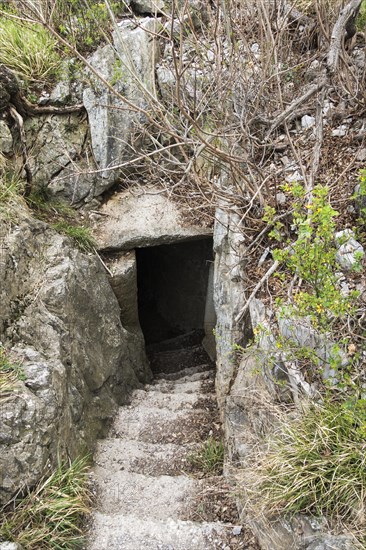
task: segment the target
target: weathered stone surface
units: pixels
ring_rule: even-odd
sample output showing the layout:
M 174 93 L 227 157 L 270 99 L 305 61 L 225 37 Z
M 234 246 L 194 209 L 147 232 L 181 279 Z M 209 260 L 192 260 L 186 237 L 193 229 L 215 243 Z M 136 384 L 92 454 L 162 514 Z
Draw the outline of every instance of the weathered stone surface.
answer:
M 216 359 L 216 344 L 215 339 L 214 332 L 216 328 L 216 323 L 217 319 L 216 314 L 213 296 L 214 288 L 214 265 L 212 262 L 209 267 L 209 273 L 207 286 L 206 301 L 205 306 L 204 325 L 205 336 L 202 343 L 203 346 L 208 355 L 213 363 Z
M 147 15 L 147 14 L 152 15 L 161 13 L 161 10 L 164 10 L 164 4 L 163 0 L 131 0 L 131 7 L 134 12 L 138 14 Z
M 137 272 L 135 251 L 131 250 L 108 260 L 108 267 L 113 275 L 108 278 L 119 303 L 121 314 L 121 322 L 125 328 L 133 332 L 137 332 L 141 333 L 141 328 L 139 323 L 137 293 Z
M 313 541 L 309 544 L 305 546 L 306 550 L 356 550 L 356 546 L 349 537 L 345 536 L 322 536 L 318 537 Z
M 74 457 L 90 448 L 98 435 L 102 434 L 118 403 L 126 402 L 130 390 L 151 377 L 146 363 L 141 364 L 142 342 L 121 326 L 120 310 L 103 268 L 97 259 L 83 254 L 74 248 L 69 241 L 59 235 L 45 224 L 31 219 L 26 212 L 19 212 L 11 228 L 0 221 L 3 248 L 0 260 L 0 340 L 9 347 L 23 366 L 25 380 L 19 382 L 16 390 L 0 400 L 0 472 L 0 501 L 5 501 L 21 487 L 30 486 L 37 482 L 48 464 L 55 464 L 58 455 Z
M 13 146 L 13 139 L 9 128 L 5 122 L 4 121 L 0 121 L 0 152 L 7 154 L 11 152 L 12 152 Z
M 69 105 L 74 103 L 79 104 L 82 102 L 83 87 L 85 84 L 85 71 L 80 66 L 79 61 L 75 58 L 65 58 L 62 63 L 62 65 L 58 72 L 59 80 L 50 93 L 47 103 L 49 102 L 53 105 Z
M 230 205 L 223 201 L 216 213 L 214 235 L 215 268 L 214 277 L 214 301 L 217 318 L 216 331 L 217 366 L 216 384 L 219 402 L 228 394 L 231 385 L 234 380 L 238 366 L 234 351 L 234 345 L 245 345 L 251 335 L 251 330 L 246 318 L 237 323 L 235 319 L 245 303 L 244 270 L 244 246 L 243 235 L 237 227 L 240 217 L 233 211 L 229 211 Z
M 364 248 L 355 238 L 354 232 L 350 229 L 346 229 L 336 233 L 335 238 L 338 249 L 337 253 L 336 258 L 340 266 L 347 271 L 351 270 L 360 263 L 360 259 L 362 259 L 364 255 Z
M 144 380 L 144 373 L 149 372 L 149 367 L 147 358 L 145 352 L 145 342 L 139 320 L 138 304 L 137 271 L 135 251 L 130 251 L 107 261 L 112 276 L 109 276 L 109 281 L 120 306 L 120 317 L 122 325 L 129 333 L 129 344 L 135 346 L 135 354 L 132 353 L 134 369 L 139 375 L 140 379 Z
M 261 361 L 260 349 L 259 356 L 252 350 L 246 353 L 237 370 L 230 389 L 230 393 L 225 397 L 224 416 L 224 427 L 227 446 L 227 463 L 230 469 L 233 463 L 241 470 L 255 465 L 257 455 L 255 451 L 265 438 L 273 432 L 277 425 L 280 413 L 271 384 L 273 385 L 270 374 L 270 368 L 266 367 L 266 361 Z M 263 550 L 304 549 L 312 549 L 327 550 L 331 548 L 350 550 L 354 548 L 347 537 L 334 537 L 322 535 L 327 529 L 326 521 L 320 521 L 308 516 L 298 515 L 289 520 L 282 517 L 265 517 L 261 514 L 253 514 L 246 506 L 243 512 L 243 521 L 248 523 L 257 537 L 260 546 Z M 334 546 L 324 544 L 324 541 L 330 541 Z M 239 505 L 244 505 L 244 501 L 239 501 Z
M 22 550 L 22 548 L 19 544 L 11 542 L 2 542 L 4 543 L 0 543 L 0 550 Z
M 301 127 L 304 129 L 308 129 L 314 126 L 316 122 L 316 118 L 308 115 L 304 115 L 301 119 Z
M 38 188 L 48 188 L 54 195 L 59 196 L 71 202 L 78 202 L 94 192 L 94 185 L 95 175 L 86 173 L 95 167 L 92 161 L 81 160 L 84 152 L 88 131 L 87 120 L 75 114 L 64 115 L 44 116 L 26 119 L 25 128 L 30 167 L 33 175 L 33 187 Z
M 161 193 L 161 189 L 151 186 L 142 189 L 136 187 L 116 194 L 104 204 L 100 210 L 101 214 L 95 224 L 94 234 L 100 249 L 115 250 L 129 250 L 133 248 L 170 243 L 212 234 L 212 229 L 186 222 L 176 203 L 171 201 Z
M 302 516 L 298 515 L 290 520 L 286 520 L 282 518 L 264 521 L 255 519 L 249 523 L 258 539 L 261 550 L 282 550 L 286 549 L 297 550 L 355 550 L 356 546 L 352 542 L 350 537 L 342 536 L 323 535 L 322 532 L 327 529 L 325 520 L 319 521 L 307 516 Z
M 362 216 L 363 212 L 366 212 L 366 195 L 362 195 L 361 188 L 360 184 L 357 184 L 354 189 L 353 197 L 354 199 L 353 204 L 356 212 L 358 216 Z M 359 150 L 359 156 L 357 160 L 360 160 L 362 163 L 366 158 L 366 148 L 364 149 Z
M 285 339 L 294 341 L 299 347 L 303 347 L 314 350 L 321 363 L 322 371 L 322 375 L 324 379 L 336 383 L 336 374 L 331 365 L 335 358 L 338 362 L 340 367 L 345 367 L 348 362 L 346 354 L 340 350 L 335 351 L 336 345 L 327 334 L 323 334 L 313 328 L 309 320 L 305 318 L 283 318 L 279 317 L 278 322 L 279 329 L 281 334 Z
M 156 31 L 156 20 L 152 18 L 146 18 L 139 21 L 139 26 L 135 26 L 133 22 L 124 20 L 120 22 L 113 36 L 113 46 L 107 45 L 100 48 L 89 59 L 90 64 L 112 85 L 119 97 L 114 94 L 98 80 L 91 76 L 92 86 L 84 90 L 83 99 L 85 107 L 88 113 L 94 158 L 101 169 L 95 191 L 96 196 L 112 185 L 120 173 L 116 165 L 132 159 L 136 155 L 135 148 L 131 148 L 131 139 L 136 123 L 141 122 L 145 117 L 137 110 L 146 108 L 150 97 L 154 97 L 155 91 L 154 75 L 156 55 L 154 41 L 151 34 Z M 122 98 L 130 102 L 130 106 L 126 105 Z

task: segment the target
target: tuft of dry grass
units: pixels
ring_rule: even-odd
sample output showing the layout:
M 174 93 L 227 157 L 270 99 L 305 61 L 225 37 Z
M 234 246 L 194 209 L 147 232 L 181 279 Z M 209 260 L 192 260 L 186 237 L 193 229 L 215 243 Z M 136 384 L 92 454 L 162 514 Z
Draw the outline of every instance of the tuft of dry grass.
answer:
M 351 403 L 340 404 L 327 402 L 310 406 L 301 417 L 295 420 L 282 420 L 279 431 L 269 442 L 268 448 L 257 460 L 255 465 L 243 473 L 242 483 L 249 499 L 249 505 L 259 513 L 267 515 L 282 513 L 293 515 L 297 513 L 308 513 L 316 515 L 325 515 L 330 519 L 357 530 L 366 524 L 366 400 L 360 399 Z
M 88 479 L 88 457 L 75 460 L 69 464 L 60 464 L 55 472 L 41 481 L 32 491 L 23 498 L 15 502 L 14 508 L 3 514 L 0 524 L 0 540 L 7 540 L 16 542 L 28 550 L 68 550 L 81 548 L 84 540 L 83 527 L 84 518 L 89 512 L 91 498 L 87 483 Z
M 61 60 L 56 47 L 56 43 L 47 30 L 40 25 L 36 24 L 31 25 L 18 20 L 2 17 L 0 24 L 0 55 L 1 61 L 21 78 L 27 82 L 39 83 L 43 84 L 55 78 L 60 67 Z

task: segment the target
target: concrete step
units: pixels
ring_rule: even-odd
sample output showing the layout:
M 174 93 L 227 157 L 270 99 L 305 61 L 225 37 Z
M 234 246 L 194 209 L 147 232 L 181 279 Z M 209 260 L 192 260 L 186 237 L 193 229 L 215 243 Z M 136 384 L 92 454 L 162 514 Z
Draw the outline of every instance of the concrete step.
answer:
M 140 519 L 164 519 L 169 518 L 180 519 L 200 487 L 200 482 L 194 479 L 183 475 L 177 476 L 171 476 L 163 475 L 154 477 L 127 471 L 112 472 L 99 466 L 95 466 L 93 470 L 94 486 L 97 496 L 97 508 L 99 512 L 111 514 L 138 514 Z
M 162 372 L 167 373 L 177 373 L 187 367 L 193 367 L 202 364 L 210 364 L 210 360 L 202 345 L 186 348 L 154 352 L 149 354 L 150 365 L 154 374 Z
M 184 377 L 177 380 L 159 379 L 155 379 L 152 384 L 145 387 L 147 391 L 151 392 L 172 393 L 195 393 L 193 392 L 205 393 L 209 392 L 214 393 L 214 377 L 212 371 L 204 371 L 204 372 Z
M 147 518 L 143 520 L 133 515 L 116 515 L 110 516 L 96 512 L 94 516 L 94 523 L 91 534 L 88 549 L 93 550 L 218 550 L 226 546 L 221 538 L 225 536 L 225 527 L 218 523 L 197 523 L 179 520 L 174 520 L 168 517 L 164 520 L 158 521 Z
M 185 446 L 173 444 L 150 444 L 134 440 L 108 439 L 104 439 L 98 443 L 94 460 L 95 465 L 107 469 L 111 472 L 128 471 L 153 476 L 169 475 L 171 476 L 180 475 L 189 463 L 189 454 L 194 452 L 198 445 L 194 443 Z
M 209 363 L 203 363 L 194 366 L 183 368 L 176 372 L 169 372 L 168 370 L 160 372 L 155 375 L 155 379 L 158 380 L 164 379 L 165 380 L 177 381 L 178 382 L 183 379 L 188 379 L 193 376 L 198 374 L 205 373 L 211 373 L 211 376 L 214 376 L 214 370 Z
M 145 443 L 174 443 L 178 441 L 183 444 L 201 441 L 202 426 L 206 426 L 209 431 L 211 419 L 211 413 L 205 409 L 196 409 L 173 411 L 162 408 L 145 407 L 141 403 L 140 406 L 135 408 L 130 408 L 124 407 L 120 409 L 110 432 L 110 437 L 138 440 Z
M 199 392 L 170 393 L 160 392 L 158 391 L 150 392 L 146 390 L 136 390 L 133 392 L 132 403 L 129 409 L 138 408 L 141 404 L 145 408 L 159 408 L 174 411 L 178 411 L 184 409 L 191 409 L 198 403 L 202 396 Z
M 146 348 L 147 353 L 150 354 L 159 352 L 175 350 L 187 348 L 194 346 L 200 345 L 205 336 L 204 330 L 194 330 L 184 334 L 167 340 L 161 341 L 157 343 L 148 345 Z

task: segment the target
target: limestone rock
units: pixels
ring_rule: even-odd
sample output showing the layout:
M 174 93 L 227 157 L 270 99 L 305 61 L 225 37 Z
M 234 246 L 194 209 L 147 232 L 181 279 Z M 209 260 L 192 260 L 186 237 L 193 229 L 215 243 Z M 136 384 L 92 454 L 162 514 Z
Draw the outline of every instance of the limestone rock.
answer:
M 163 9 L 164 11 L 164 4 L 163 0 L 131 0 L 131 8 L 135 13 L 145 15 L 149 15 L 160 14 Z
M 146 364 L 141 363 L 141 355 L 144 351 L 143 343 L 121 326 L 119 305 L 98 259 L 83 254 L 44 223 L 31 219 L 26 211 L 18 211 L 11 227 L 0 221 L 3 249 L 0 258 L 0 339 L 22 365 L 25 380 L 20 380 L 15 389 L 0 400 L 0 470 L 3 474 L 0 479 L 0 502 L 4 502 L 22 487 L 35 485 L 47 466 L 56 464 L 58 455 L 75 457 L 91 448 L 97 436 L 103 433 L 118 404 L 126 401 L 131 389 L 150 379 L 150 372 Z
M 109 281 L 120 306 L 120 318 L 122 325 L 128 332 L 128 340 L 127 347 L 132 346 L 131 363 L 140 380 L 148 380 L 147 373 L 149 373 L 149 366 L 145 351 L 145 343 L 139 320 L 138 304 L 137 295 L 138 297 L 136 256 L 134 251 L 130 251 L 126 253 L 107 261 L 112 276 L 109 276 Z
M 59 71 L 59 80 L 49 95 L 47 103 L 49 102 L 53 105 L 69 105 L 74 103 L 78 104 L 82 102 L 83 85 L 85 85 L 85 72 L 80 68 L 79 63 L 75 58 L 66 58 L 62 63 L 61 69 Z
M 346 124 L 342 124 L 337 128 L 333 130 L 332 131 L 332 136 L 335 137 L 343 137 L 346 135 L 349 128 Z
M 13 148 L 13 139 L 9 128 L 5 122 L 4 121 L 0 121 L 0 152 L 7 154 L 12 152 Z
M 303 129 L 308 129 L 314 126 L 316 122 L 316 119 L 313 117 L 308 115 L 304 115 L 301 119 L 301 125 Z
M 228 464 L 236 464 L 241 469 L 253 466 L 257 458 L 257 445 L 276 429 L 280 411 L 270 391 L 263 365 L 252 351 L 246 354 L 235 373 L 229 395 L 225 397 L 224 424 Z M 327 529 L 326 520 L 320 520 L 304 515 L 297 515 L 289 520 L 279 516 L 266 518 L 259 514 L 252 515 L 249 509 L 245 507 L 241 518 L 249 524 L 257 538 L 260 547 L 264 550 L 279 550 L 288 549 L 299 550 L 304 548 L 314 550 L 327 550 L 333 548 L 341 550 L 353 550 L 352 543 L 345 537 L 335 537 L 322 535 Z M 305 542 L 312 542 L 309 546 Z M 241 504 L 245 505 L 242 499 Z
M 364 211 L 365 214 L 366 212 L 366 195 L 362 194 L 361 192 L 361 188 L 360 184 L 359 184 L 355 186 L 354 192 L 353 194 L 354 200 L 353 204 L 355 209 L 358 216 L 362 217 Z M 361 161 L 366 160 L 366 148 L 360 150 L 359 153 L 362 152 L 363 155 L 364 153 L 364 158 L 360 158 Z
M 0 541 L 0 550 L 23 550 L 21 546 L 19 544 L 12 542 L 5 542 L 1 543 Z
M 61 196 L 71 202 L 78 202 L 93 192 L 94 184 L 94 175 L 83 174 L 94 167 L 92 163 L 86 164 L 78 159 L 82 158 L 88 131 L 87 121 L 76 114 L 63 115 L 43 116 L 26 119 L 25 124 L 25 130 L 31 170 L 32 171 L 34 188 L 42 188 L 47 187 L 54 195 Z
M 251 335 L 251 328 L 247 317 L 237 322 L 236 317 L 244 305 L 246 300 L 244 283 L 244 266 L 245 246 L 242 233 L 238 229 L 240 217 L 235 211 L 231 211 L 226 201 L 222 200 L 220 206 L 217 210 L 214 229 L 214 250 L 215 254 L 214 285 L 213 291 L 215 308 L 217 317 L 216 330 L 217 367 L 216 382 L 219 403 L 223 401 L 235 379 L 235 374 L 238 367 L 234 352 L 234 346 L 246 344 Z M 221 184 L 224 189 L 228 182 L 222 180 Z
M 146 109 L 150 96 L 154 97 L 155 89 L 154 77 L 155 63 L 155 49 L 154 40 L 150 33 L 156 32 L 156 21 L 153 17 L 140 20 L 138 27 L 131 21 L 124 20 L 119 23 L 118 28 L 113 35 L 113 45 L 107 45 L 100 48 L 89 59 L 90 64 L 111 84 L 120 97 L 117 97 L 95 77 L 90 76 L 91 85 L 84 90 L 83 101 L 88 114 L 94 158 L 102 171 L 99 175 L 94 195 L 98 195 L 113 184 L 121 171 L 117 168 L 112 168 L 118 164 L 131 159 L 135 156 L 135 150 L 131 146 L 131 140 L 136 124 L 144 120 L 144 116 L 124 104 L 122 97 L 126 99 L 138 109 Z
M 138 188 L 132 188 L 115 195 L 104 204 L 100 211 L 101 215 L 95 224 L 94 235 L 101 250 L 128 250 L 132 248 L 171 243 L 201 236 L 212 235 L 212 229 L 185 222 L 184 218 L 177 205 L 162 194 L 159 188 L 152 186 L 147 186 L 142 190 Z
M 322 539 L 322 531 L 326 529 L 326 521 L 319 521 L 307 516 L 298 515 L 290 519 L 278 518 L 273 518 L 269 521 L 264 519 L 253 519 L 249 523 L 258 539 L 259 547 L 264 550 L 281 550 L 288 549 L 297 550 L 310 548 L 315 550 L 316 546 L 312 547 L 307 545 L 307 541 L 317 541 Z M 320 546 L 319 550 L 329 550 L 333 547 L 324 547 Z M 334 548 L 339 549 L 344 547 L 335 546 Z M 354 549 L 349 546 L 349 550 Z
M 336 258 L 340 266 L 344 269 L 348 271 L 357 266 L 364 255 L 364 249 L 362 245 L 355 239 L 354 232 L 350 229 L 346 229 L 336 233 L 335 238 L 338 250 Z
M 110 283 L 119 303 L 121 311 L 121 321 L 124 327 L 133 332 L 137 332 L 142 334 L 139 322 L 137 296 L 137 271 L 135 251 L 132 250 L 108 261 L 108 266 L 112 274 L 109 278 Z
M 316 539 L 306 546 L 306 550 L 356 550 L 356 547 L 350 538 L 346 536 L 330 536 L 325 536 L 317 537 Z
M 348 362 L 348 358 L 342 350 L 334 352 L 335 342 L 331 340 L 329 336 L 321 333 L 312 327 L 310 320 L 305 318 L 279 318 L 278 321 L 279 330 L 284 339 L 295 341 L 299 347 L 303 347 L 314 350 L 319 360 L 323 362 L 321 365 L 323 378 L 335 384 L 337 383 L 336 374 L 331 365 L 335 358 L 338 362 L 340 367 L 345 367 Z

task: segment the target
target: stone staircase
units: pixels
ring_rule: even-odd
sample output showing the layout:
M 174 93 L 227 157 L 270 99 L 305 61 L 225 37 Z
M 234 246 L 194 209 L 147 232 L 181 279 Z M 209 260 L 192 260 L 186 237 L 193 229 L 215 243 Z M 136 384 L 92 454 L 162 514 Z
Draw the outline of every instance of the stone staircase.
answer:
M 98 502 L 92 515 L 87 550 L 195 550 L 249 548 L 234 537 L 240 533 L 240 528 L 216 521 L 190 521 L 190 513 L 204 482 L 184 473 L 189 465 L 188 455 L 209 436 L 212 425 L 212 411 L 215 406 L 214 383 L 214 372 L 209 365 L 195 365 L 177 372 L 161 373 L 151 386 L 135 391 L 130 406 L 121 407 L 108 438 L 99 442 L 92 475 Z M 227 542 L 234 538 L 238 543 L 233 546 Z

